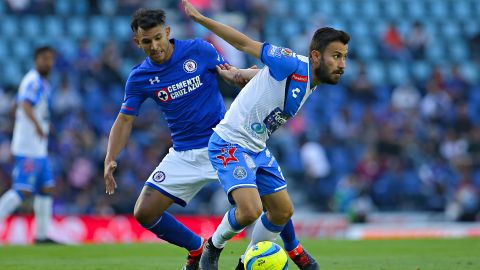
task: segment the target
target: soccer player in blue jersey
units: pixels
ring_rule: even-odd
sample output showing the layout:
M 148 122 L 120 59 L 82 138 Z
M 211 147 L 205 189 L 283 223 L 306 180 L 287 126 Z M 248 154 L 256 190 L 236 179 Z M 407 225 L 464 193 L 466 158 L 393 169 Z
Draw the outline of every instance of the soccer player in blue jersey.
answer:
M 116 187 L 113 173 L 117 166 L 115 159 L 126 144 L 135 118 L 138 114 L 141 104 L 148 98 L 153 99 L 162 110 L 172 135 L 173 147 L 149 177 L 135 205 L 134 216 L 141 225 L 169 243 L 185 248 L 190 252 L 184 269 L 198 269 L 198 264 L 203 248 L 203 239 L 187 228 L 166 211 L 174 203 L 185 206 L 204 185 L 212 181 L 218 181 L 218 177 L 209 160 L 207 146 L 214 128 L 224 116 L 225 108 L 215 77 L 218 70 L 226 81 L 241 83 L 242 79 L 227 70 L 220 70 L 217 65 L 224 66 L 225 61 L 212 45 L 200 39 L 190 40 L 170 39 L 170 28 L 165 25 L 165 13 L 161 10 L 140 9 L 133 16 L 131 24 L 136 44 L 144 51 L 147 57 L 140 65 L 134 67 L 126 83 L 124 102 L 110 133 L 107 152 L 105 160 L 104 175 L 107 194 L 113 194 Z M 283 234 L 287 242 L 297 246 L 301 246 L 295 236 L 293 225 L 290 221 Z M 249 70 L 244 72 L 255 74 L 259 70 Z
M 53 202 L 52 195 L 54 184 L 54 179 L 48 158 L 49 108 L 51 93 L 51 88 L 48 78 L 54 63 L 54 50 L 49 46 L 37 48 L 34 53 L 35 68 L 31 70 L 25 75 L 20 84 L 16 102 L 15 122 L 11 147 L 12 153 L 15 159 L 15 164 L 13 172 L 13 186 L 0 199 L 0 223 L 20 205 L 25 198 L 34 194 L 34 206 L 36 230 L 35 243 L 56 243 L 48 237 L 48 229 L 51 223 Z
M 310 44 L 309 57 L 299 55 L 289 49 L 255 41 L 234 29 L 204 16 L 197 11 L 187 0 L 183 0 L 185 11 L 193 20 L 205 27 L 238 49 L 260 59 L 266 66 L 250 80 L 233 102 L 225 117 L 214 129 L 214 133 L 209 142 L 208 149 L 211 161 L 230 200 L 236 206 L 227 212 L 219 227 L 205 245 L 200 264 L 202 270 L 218 269 L 218 259 L 226 242 L 260 217 L 260 226 L 255 227 L 252 239 L 253 243 L 265 240 L 272 240 L 277 237 L 293 214 L 293 206 L 287 192 L 287 185 L 276 160 L 266 147 L 266 141 L 272 133 L 297 113 L 306 100 L 320 83 L 336 84 L 344 72 L 350 36 L 346 33 L 332 28 L 321 28 L 316 31 Z M 255 229 L 264 232 L 255 236 Z M 302 268 L 309 269 L 319 266 L 315 265 Z

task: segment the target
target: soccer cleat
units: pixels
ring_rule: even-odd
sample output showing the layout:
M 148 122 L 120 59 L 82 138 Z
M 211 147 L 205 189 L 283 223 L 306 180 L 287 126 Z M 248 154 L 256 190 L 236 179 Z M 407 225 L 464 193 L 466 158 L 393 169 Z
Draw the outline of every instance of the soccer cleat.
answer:
M 35 244 L 55 244 L 62 245 L 62 243 L 56 241 L 50 238 L 47 238 L 43 239 L 35 239 Z
M 291 251 L 288 252 L 289 257 L 291 258 L 294 263 L 298 266 L 300 270 L 318 270 L 320 269 L 318 264 L 314 258 L 299 244 L 296 248 Z
M 190 251 L 188 255 L 186 264 L 185 265 L 182 269 L 183 270 L 198 270 L 199 268 L 199 264 L 200 258 L 202 254 L 204 245 L 205 245 L 206 240 L 201 242 L 203 243 L 202 244 L 200 248 L 196 250 Z
M 241 258 L 240 257 L 237 265 L 235 269 L 236 270 L 245 270 L 244 263 L 243 263 Z
M 200 260 L 200 270 L 218 270 L 218 261 L 223 248 L 219 249 L 220 248 L 217 248 L 213 245 L 212 238 L 209 238 L 204 247 Z

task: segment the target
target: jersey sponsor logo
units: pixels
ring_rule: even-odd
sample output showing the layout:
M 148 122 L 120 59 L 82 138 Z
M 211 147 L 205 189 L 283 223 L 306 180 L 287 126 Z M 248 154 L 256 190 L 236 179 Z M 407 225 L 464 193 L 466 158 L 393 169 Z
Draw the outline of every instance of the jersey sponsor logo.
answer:
M 280 48 L 274 45 L 271 45 L 270 49 L 268 50 L 267 55 L 272 56 L 270 57 L 275 57 L 280 58 L 282 54 L 281 55 L 282 48 Z
M 197 69 L 197 64 L 194 60 L 190 59 L 189 59 L 184 62 L 183 67 L 184 71 L 188 73 L 192 73 L 196 71 Z
M 239 179 L 237 180 L 242 180 L 246 178 L 247 176 L 247 171 L 242 166 L 238 166 L 234 168 L 233 174 L 234 178 Z
M 159 183 L 164 181 L 165 179 L 165 173 L 163 171 L 159 171 L 153 174 L 155 175 L 152 176 L 152 180 L 155 182 Z
M 264 125 L 260 123 L 253 123 L 252 125 L 251 123 L 251 128 L 254 132 L 258 134 L 262 134 L 265 133 L 266 130 L 265 125 Z
M 168 94 L 168 90 L 165 88 L 162 89 L 156 92 L 156 94 L 159 99 L 163 102 L 165 102 L 169 100 L 170 100 L 170 95 Z
M 153 77 L 155 78 L 150 78 L 149 81 L 151 85 L 155 84 L 156 83 L 160 83 L 160 80 L 158 76 Z
M 228 152 L 225 148 L 221 148 L 221 151 L 222 155 L 220 155 L 216 156 L 217 159 L 221 160 L 224 167 L 225 168 L 231 162 L 238 162 L 238 160 L 235 156 L 235 153 L 237 149 L 236 147 L 232 147 L 228 149 Z
M 295 73 L 291 75 L 291 79 L 298 82 L 304 82 L 304 83 L 308 82 L 308 76 L 304 76 L 297 74 L 295 74 Z
M 185 95 L 197 89 L 203 85 L 199 75 L 189 79 L 170 85 L 157 91 L 156 94 L 161 102 L 167 102 L 176 99 Z
M 276 130 L 280 127 L 284 125 L 287 121 L 289 117 L 289 116 L 278 107 L 277 107 L 265 118 L 263 122 L 265 125 L 268 132 L 268 135 L 270 135 Z

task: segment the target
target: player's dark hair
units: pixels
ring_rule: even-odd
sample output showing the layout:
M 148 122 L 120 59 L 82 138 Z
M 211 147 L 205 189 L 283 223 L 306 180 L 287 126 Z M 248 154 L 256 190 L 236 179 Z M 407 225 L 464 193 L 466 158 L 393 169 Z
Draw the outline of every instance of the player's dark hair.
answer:
M 56 53 L 55 52 L 55 51 L 52 47 L 48 46 L 41 46 L 43 47 L 39 47 L 35 49 L 34 54 L 34 60 L 36 60 L 38 56 L 46 52 Z
M 337 41 L 341 42 L 345 45 L 349 43 L 350 37 L 346 32 L 329 27 L 318 28 L 312 38 L 309 49 L 309 52 L 316 50 L 322 53 L 328 45 L 332 42 Z
M 145 30 L 150 29 L 158 25 L 165 25 L 166 16 L 164 11 L 159 9 L 148 9 L 140 8 L 133 14 L 131 22 L 131 28 L 133 32 L 137 31 L 139 27 Z

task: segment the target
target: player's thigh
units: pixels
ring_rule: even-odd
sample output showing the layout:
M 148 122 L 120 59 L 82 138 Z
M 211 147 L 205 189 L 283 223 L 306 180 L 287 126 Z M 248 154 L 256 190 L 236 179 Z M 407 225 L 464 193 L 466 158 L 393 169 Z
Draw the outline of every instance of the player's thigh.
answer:
M 174 203 L 173 199 L 163 194 L 157 190 L 153 188 L 148 186 L 144 186 L 136 202 L 134 212 L 135 216 L 145 219 L 153 219 L 161 215 L 165 211 Z
M 238 189 L 257 188 L 255 171 L 254 169 L 255 165 L 253 160 L 249 157 L 249 152 L 241 146 L 226 142 L 215 133 L 214 133 L 209 142 L 208 152 L 211 163 L 216 171 L 221 184 L 225 192 L 228 196 L 230 203 L 238 205 L 239 202 L 235 202 L 232 193 Z
M 257 189 L 249 187 L 250 188 L 239 188 L 235 189 L 231 192 L 231 196 L 235 202 L 237 207 L 236 214 L 237 220 L 240 224 L 244 225 L 248 225 L 252 223 L 261 215 L 263 208 L 261 200 Z

